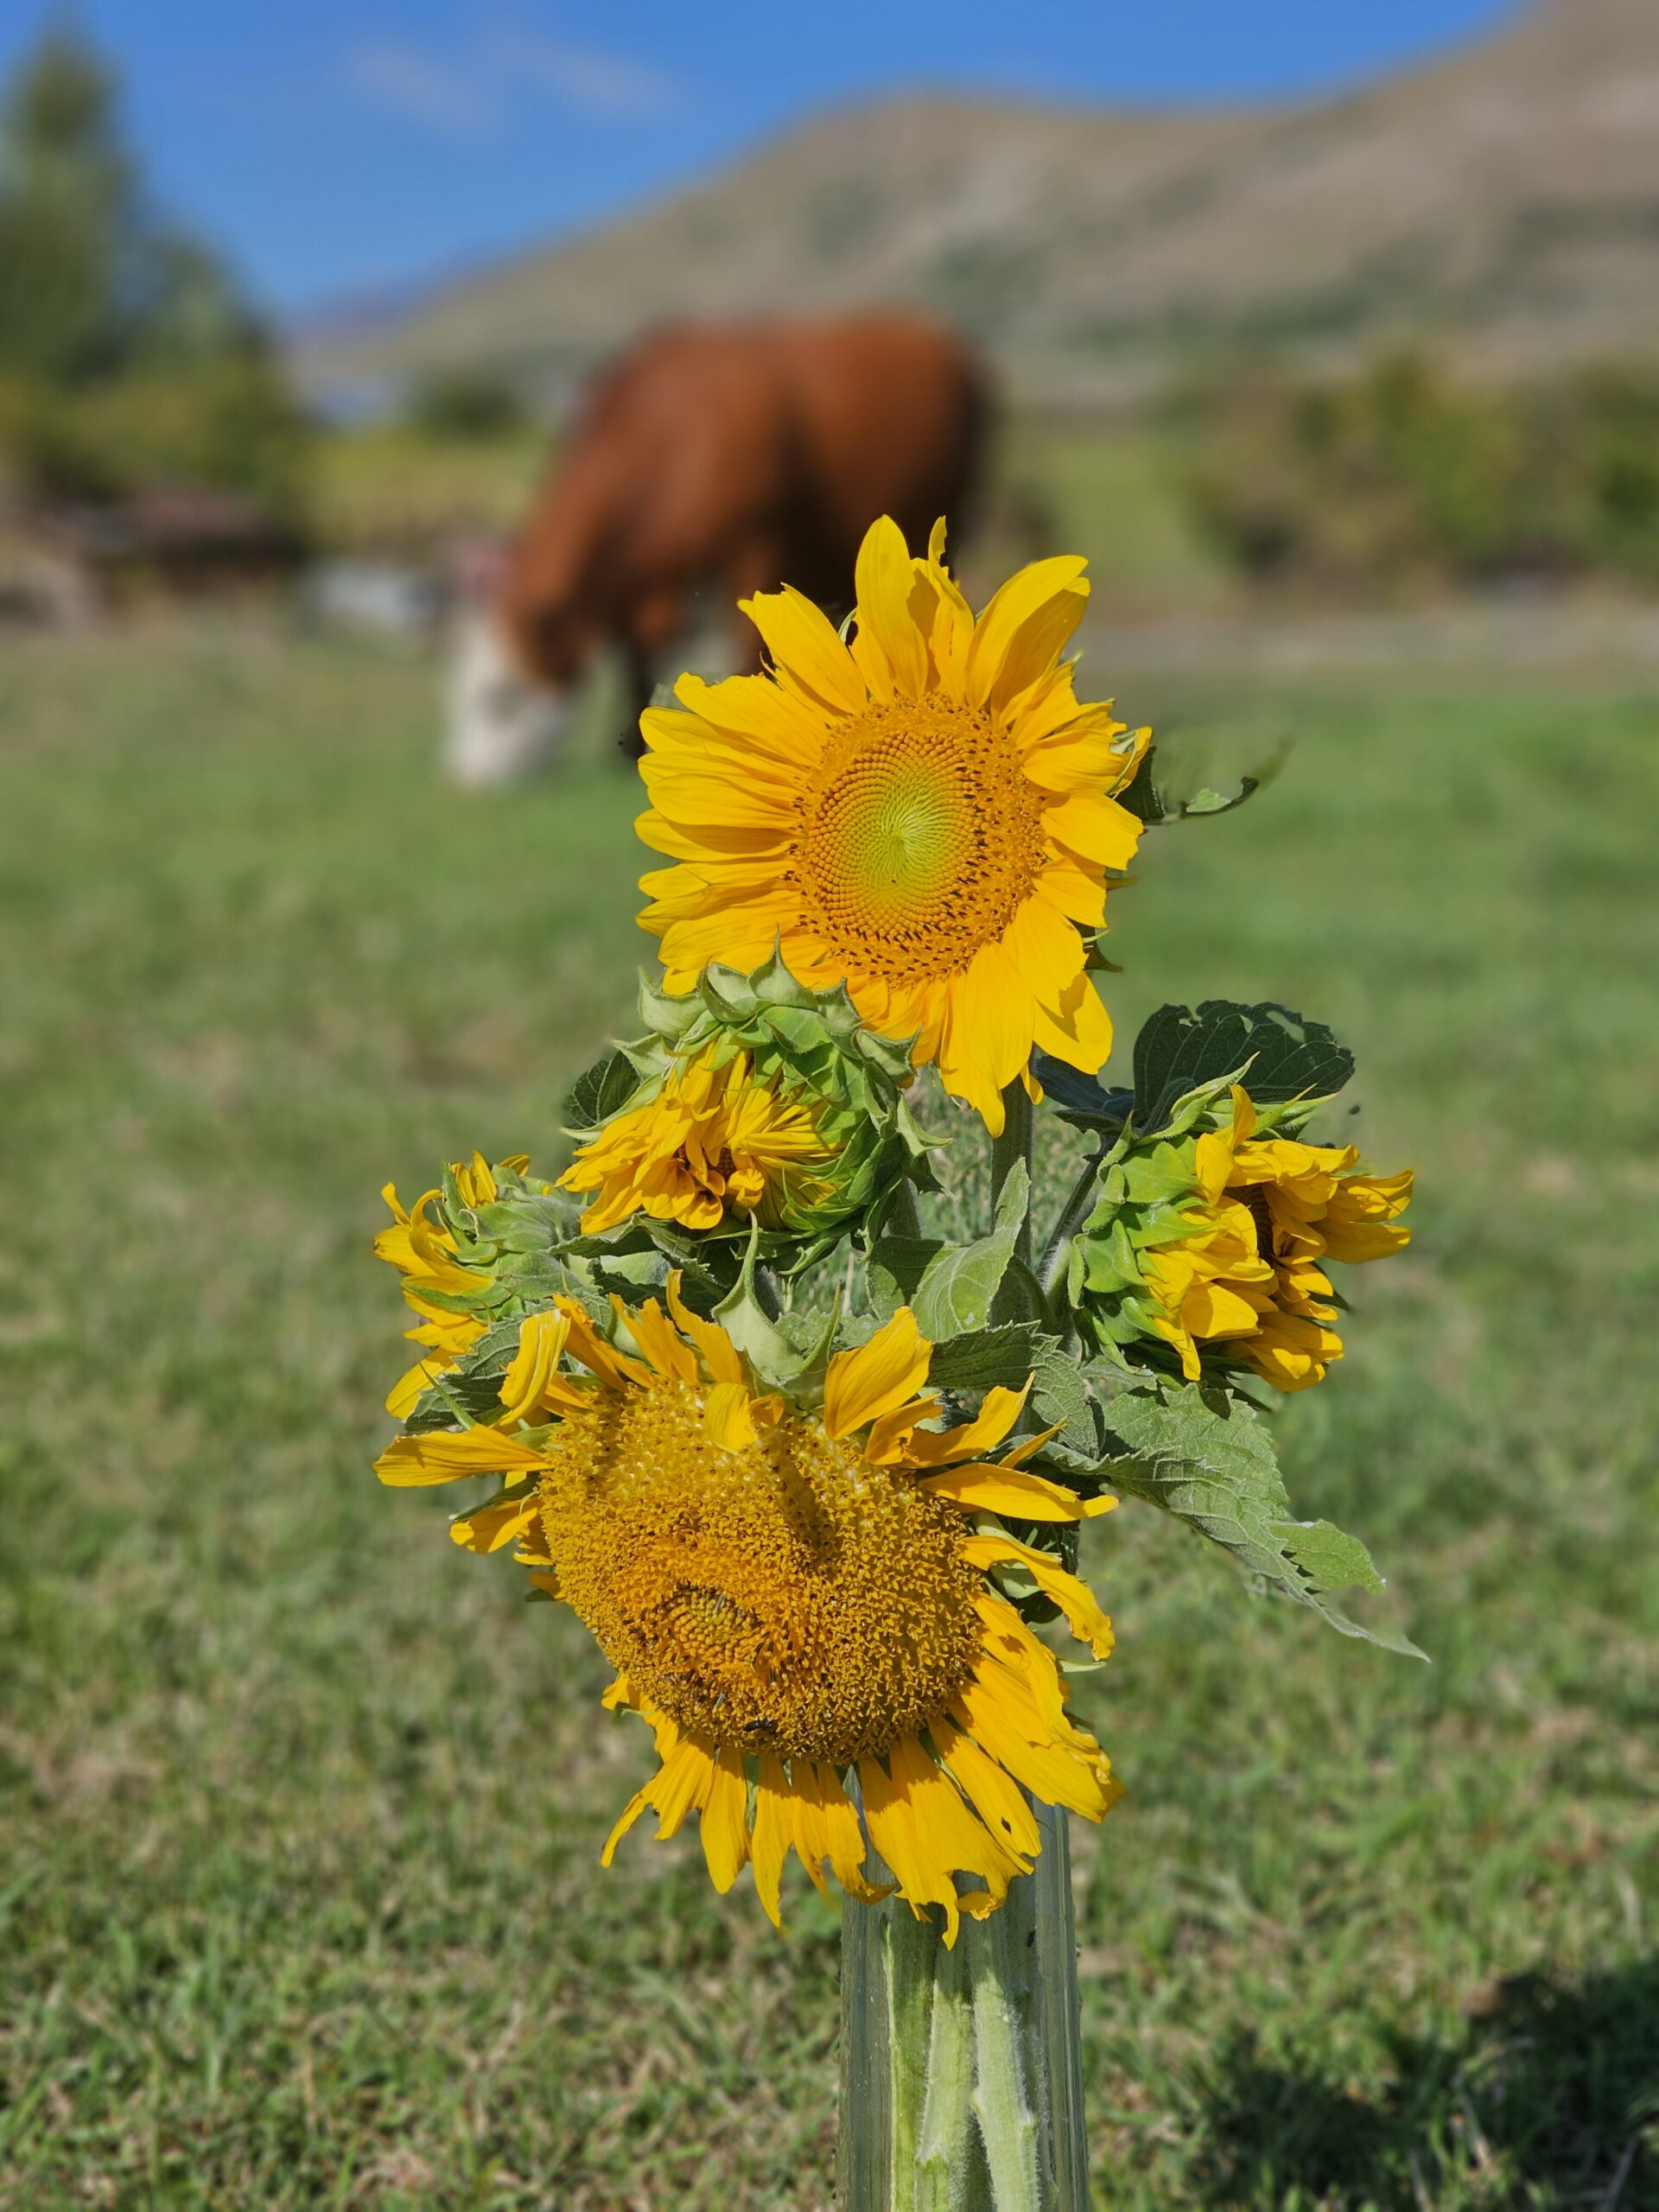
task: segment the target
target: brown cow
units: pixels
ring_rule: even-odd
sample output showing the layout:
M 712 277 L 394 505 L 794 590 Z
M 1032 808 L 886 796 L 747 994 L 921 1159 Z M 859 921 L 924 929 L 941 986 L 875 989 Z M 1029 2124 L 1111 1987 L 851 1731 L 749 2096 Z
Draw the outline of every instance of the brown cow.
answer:
M 918 316 L 895 314 L 833 320 L 668 327 L 643 338 L 601 374 L 508 558 L 489 630 L 467 639 L 459 671 L 448 765 L 462 782 L 505 781 L 556 749 L 571 686 L 602 648 L 620 646 L 627 661 L 635 713 L 649 702 L 658 656 L 686 636 L 701 593 L 732 614 L 737 664 L 758 666 L 759 639 L 734 610 L 738 598 L 786 581 L 830 607 L 849 603 L 855 554 L 869 522 L 886 512 L 918 546 L 938 514 L 958 521 L 974 485 L 987 412 L 985 380 L 975 359 L 954 334 Z

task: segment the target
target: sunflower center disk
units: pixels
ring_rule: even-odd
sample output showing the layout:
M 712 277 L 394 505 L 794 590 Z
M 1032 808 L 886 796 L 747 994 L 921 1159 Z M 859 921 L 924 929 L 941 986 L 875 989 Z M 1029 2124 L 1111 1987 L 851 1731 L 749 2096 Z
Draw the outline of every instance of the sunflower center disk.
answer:
M 562 1591 L 620 1674 L 680 1726 L 727 1747 L 844 1764 L 888 1747 L 936 1717 L 972 1675 L 978 1653 L 977 1574 L 960 1556 L 961 1516 L 899 1472 L 874 1469 L 809 1422 L 791 1417 L 742 1452 L 719 1451 L 704 1438 L 700 1400 L 685 1386 L 667 1383 L 613 1394 L 560 1424 L 555 1465 L 542 1484 L 543 1520 Z
M 1036 881 L 1043 861 L 1042 793 L 1024 777 L 1015 748 L 986 715 L 931 694 L 926 699 L 881 706 L 841 727 L 827 747 L 815 784 L 802 798 L 791 874 L 818 930 L 848 959 L 900 983 L 961 971 L 986 944 L 998 941 Z

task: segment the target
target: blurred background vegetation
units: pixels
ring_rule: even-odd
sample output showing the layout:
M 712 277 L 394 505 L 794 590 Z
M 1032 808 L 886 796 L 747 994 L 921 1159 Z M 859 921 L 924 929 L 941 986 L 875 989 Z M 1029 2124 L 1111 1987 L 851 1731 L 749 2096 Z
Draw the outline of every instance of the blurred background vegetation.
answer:
M 92 48 L 68 30 L 48 34 L 0 97 L 0 491 L 26 501 L 105 499 L 159 482 L 182 481 L 246 493 L 285 513 L 302 500 L 308 432 L 270 335 L 210 246 L 157 215 L 120 129 L 114 81 Z
M 1421 344 L 1384 343 L 1312 371 L 1243 325 L 1230 345 L 1135 400 L 1098 409 L 1017 404 L 1004 418 L 988 518 L 993 535 L 1029 550 L 1064 543 L 1090 552 L 1098 573 L 1142 604 L 1211 603 L 1226 593 L 1339 601 L 1590 581 L 1638 588 L 1659 575 L 1659 371 L 1639 354 L 1474 374 Z M 283 346 L 209 245 L 160 214 L 123 132 L 114 78 L 79 35 L 60 28 L 47 35 L 0 95 L 0 503 L 25 512 L 181 486 L 237 494 L 303 535 L 315 551 L 430 559 L 451 534 L 512 526 L 546 463 L 557 435 L 538 383 L 481 343 L 474 359 L 416 356 L 366 414 L 321 411 Z

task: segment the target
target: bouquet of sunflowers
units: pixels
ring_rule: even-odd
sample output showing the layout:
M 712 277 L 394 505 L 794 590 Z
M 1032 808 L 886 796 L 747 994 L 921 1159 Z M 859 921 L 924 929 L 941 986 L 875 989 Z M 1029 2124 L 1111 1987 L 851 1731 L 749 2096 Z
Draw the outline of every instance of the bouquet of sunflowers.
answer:
M 842 629 L 790 588 L 744 602 L 770 659 L 765 673 L 677 685 L 677 704 L 645 713 L 642 839 L 669 862 L 643 880 L 664 974 L 641 988 L 640 1031 L 582 1076 L 569 1106 L 575 1161 L 546 1180 L 522 1157 L 455 1165 L 378 1240 L 416 1316 L 420 1357 L 387 1401 L 403 1428 L 377 1465 L 388 1484 L 475 1484 L 449 1535 L 470 1552 L 510 1554 L 537 1596 L 572 1608 L 615 1671 L 604 1702 L 650 1728 L 655 1759 L 601 1854 L 650 1809 L 666 1836 L 693 1815 L 718 1890 L 749 1869 L 763 1910 L 781 1927 L 786 1862 L 844 1893 L 842 2202 L 865 2212 L 939 2205 L 1030 2212 L 1088 2205 L 1065 1816 L 1100 1821 L 1120 1790 L 1077 1684 L 1113 1648 L 1078 1536 L 1128 1494 L 1230 1550 L 1248 1573 L 1357 1635 L 1331 1593 L 1380 1581 L 1353 1537 L 1293 1516 L 1263 1414 L 1276 1395 L 1315 1385 L 1343 1351 L 1333 1270 L 1400 1249 L 1410 1175 L 1371 1173 L 1351 1147 L 1311 1141 L 1308 1125 L 1352 1072 L 1331 1032 L 1274 1005 L 1166 1007 L 1140 1033 L 1128 1082 L 1104 1081 L 1113 1030 L 1096 985 L 1107 904 L 1151 823 L 1237 801 L 1171 802 L 1154 772 L 1149 734 L 1077 697 L 1067 647 L 1088 597 L 1081 560 L 1046 559 L 1016 575 L 976 619 L 944 564 L 943 524 L 920 559 L 884 518 L 860 551 L 855 612 Z

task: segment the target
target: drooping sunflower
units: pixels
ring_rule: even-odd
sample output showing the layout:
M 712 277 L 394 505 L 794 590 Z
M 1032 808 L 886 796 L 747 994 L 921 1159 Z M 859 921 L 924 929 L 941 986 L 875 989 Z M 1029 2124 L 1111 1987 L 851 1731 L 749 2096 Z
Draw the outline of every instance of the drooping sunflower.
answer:
M 1214 1344 L 1283 1392 L 1315 1385 L 1343 1351 L 1325 1262 L 1367 1261 L 1402 1249 L 1411 1236 L 1395 1219 L 1409 1202 L 1411 1172 L 1382 1178 L 1362 1172 L 1356 1147 L 1319 1147 L 1284 1135 L 1255 1139 L 1256 1108 L 1243 1087 L 1234 1085 L 1227 1122 L 1176 1145 L 1157 1141 L 1106 1174 L 1102 1203 L 1080 1238 L 1079 1285 L 1087 1314 L 1119 1343 L 1139 1334 L 1157 1335 L 1176 1350 L 1187 1380 L 1200 1379 L 1205 1346 Z
M 936 525 L 925 559 L 912 558 L 896 524 L 884 517 L 867 534 L 855 566 L 856 607 L 849 644 L 812 603 L 789 588 L 741 602 L 769 650 L 771 671 L 710 684 L 688 675 L 676 687 L 681 708 L 645 711 L 642 772 L 652 804 L 637 824 L 644 842 L 677 863 L 641 879 L 652 899 L 640 922 L 660 939 L 669 990 L 686 990 L 710 960 L 749 969 L 778 946 L 791 976 L 816 988 L 844 983 L 861 1017 L 879 1036 L 915 1041 L 916 1065 L 937 1063 L 944 1085 L 1001 1130 L 1002 1090 L 1026 1073 L 1033 1044 L 1091 1073 L 1109 1057 L 1112 1027 L 1086 969 L 1085 934 L 1104 926 L 1107 880 L 1128 868 L 1142 826 L 1114 797 L 1131 781 L 1150 733 L 1129 734 L 1105 704 L 1078 702 L 1063 654 L 1089 594 L 1081 558 L 1047 559 L 1024 569 L 1001 588 L 976 621 L 944 563 L 944 523 Z
M 1102 1658 L 1111 1649 L 1110 1625 L 1081 1580 L 993 1521 L 1070 1522 L 1106 1510 L 1021 1465 L 1043 1440 L 1029 1437 L 988 1464 L 1020 1416 L 1025 1393 L 993 1389 L 976 1419 L 946 1431 L 931 1427 L 941 1405 L 924 1389 L 931 1349 L 903 1308 L 863 1346 L 830 1359 L 816 1412 L 761 1389 L 724 1328 L 688 1312 L 671 1281 L 667 1306 L 615 1307 L 622 1347 L 607 1342 L 578 1304 L 564 1300 L 526 1320 L 491 1425 L 400 1437 L 377 1464 L 386 1483 L 426 1484 L 479 1474 L 502 1478 L 499 1495 L 451 1524 L 454 1540 L 480 1553 L 513 1545 L 539 1587 L 573 1607 L 617 1672 L 604 1702 L 639 1713 L 652 1728 L 660 1767 L 622 1811 L 602 1858 L 648 1807 L 665 1837 L 696 1810 L 709 1874 L 723 1892 L 749 1863 L 766 1911 L 779 1923 L 781 1873 L 792 1849 L 822 1891 L 826 1866 L 852 1896 L 872 1899 L 854 1779 L 870 1838 L 914 1911 L 940 1906 L 952 1942 L 961 1913 L 989 1913 L 1040 1848 L 1025 1792 L 1098 1820 L 1118 1793 L 1104 1752 L 1066 1710 L 1063 1669 L 996 1585 L 1010 1572 L 1053 1600 L 1074 1634 Z
M 388 1183 L 381 1194 L 394 1215 L 394 1224 L 374 1238 L 374 1253 L 401 1272 L 405 1300 L 422 1319 L 405 1336 L 426 1348 L 422 1358 L 401 1377 L 386 1400 L 386 1410 L 404 1419 L 435 1376 L 449 1370 L 484 1333 L 486 1323 L 460 1304 L 489 1290 L 489 1274 L 461 1262 L 454 1232 L 430 1217 L 444 1194 L 438 1188 L 426 1191 L 408 1211 L 401 1205 L 395 1185 Z M 454 1164 L 449 1171 L 461 1202 L 469 1207 L 493 1203 L 499 1189 L 490 1165 L 475 1150 L 470 1162 Z M 528 1155 L 514 1155 L 499 1165 L 520 1175 L 529 1166 Z
M 836 1159 L 836 1147 L 824 1142 L 809 1106 L 785 1095 L 779 1082 L 755 1078 L 748 1056 L 741 1052 L 719 1065 L 717 1047 L 709 1047 L 683 1066 L 671 1066 L 654 1096 L 613 1120 L 580 1149 L 575 1162 L 558 1179 L 562 1189 L 601 1193 L 581 1217 L 583 1231 L 596 1234 L 640 1211 L 700 1231 L 715 1228 L 731 1212 L 758 1217 L 766 1227 L 779 1227 L 786 1203 L 808 1209 L 822 1202 L 832 1186 L 821 1173 Z
M 1243 1088 L 1234 1087 L 1232 1125 L 1218 1137 L 1230 1155 L 1225 1190 L 1251 1212 L 1260 1257 L 1270 1264 L 1274 1281 L 1258 1325 L 1240 1346 L 1249 1364 L 1276 1389 L 1291 1393 L 1316 1384 L 1343 1352 L 1325 1262 L 1366 1262 L 1397 1252 L 1410 1242 L 1411 1231 L 1396 1221 L 1409 1202 L 1414 1178 L 1409 1169 L 1385 1177 L 1362 1172 L 1357 1147 L 1319 1147 L 1284 1135 L 1255 1139 L 1255 1108 Z

